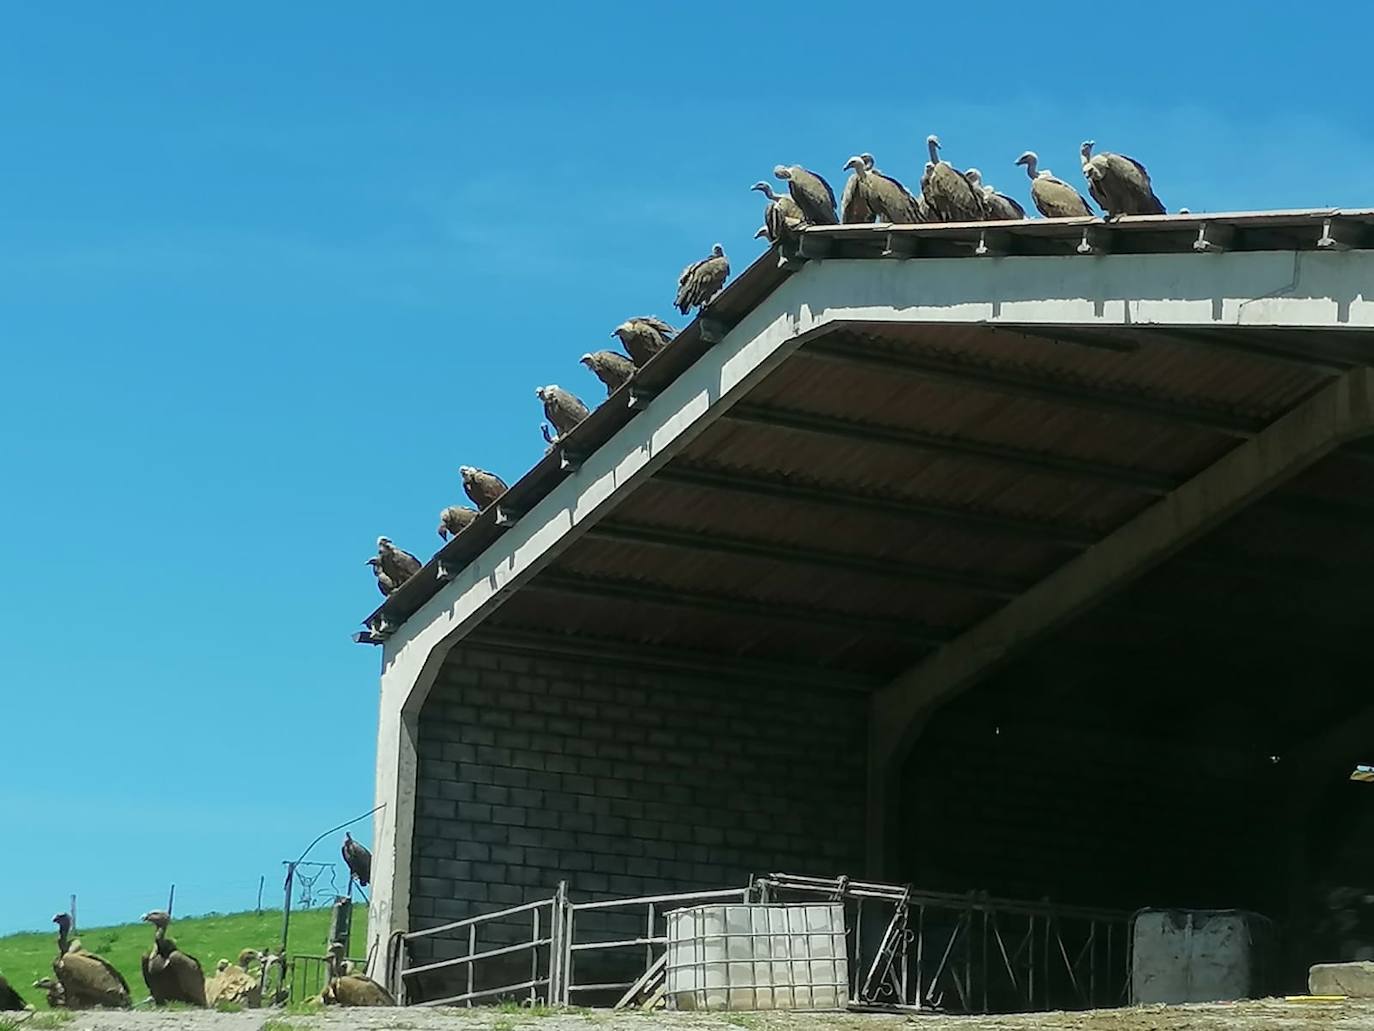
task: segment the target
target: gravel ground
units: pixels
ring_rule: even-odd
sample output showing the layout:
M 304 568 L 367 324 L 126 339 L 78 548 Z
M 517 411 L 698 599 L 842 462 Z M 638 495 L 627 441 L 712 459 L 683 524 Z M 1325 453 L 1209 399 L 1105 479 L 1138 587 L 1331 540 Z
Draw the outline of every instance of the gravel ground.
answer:
M 45 1015 L 32 1014 L 35 1029 L 58 1027 L 73 1031 L 400 1031 L 649 1031 L 800 1031 L 804 1028 L 820 1031 L 1300 1031 L 1374 1030 L 1374 1002 L 1329 1004 L 1293 1003 L 1273 1000 L 1241 1004 L 1141 1008 L 1086 1012 L 977 1017 L 927 1015 L 827 1014 L 616 1014 L 606 1011 L 551 1012 L 545 1015 L 484 1009 L 470 1010 L 412 1008 L 384 1010 L 330 1010 L 302 1015 L 260 1010 L 230 1014 L 191 1011 L 83 1012 L 58 1025 Z

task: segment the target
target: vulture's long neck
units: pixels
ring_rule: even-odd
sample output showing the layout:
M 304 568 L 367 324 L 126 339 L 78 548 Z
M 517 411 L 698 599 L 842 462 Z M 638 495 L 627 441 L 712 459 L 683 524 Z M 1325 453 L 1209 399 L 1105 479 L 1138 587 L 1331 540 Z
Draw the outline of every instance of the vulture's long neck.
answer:
M 69 931 L 64 927 L 59 927 L 58 945 L 59 947 L 59 956 L 66 956 L 69 946 Z

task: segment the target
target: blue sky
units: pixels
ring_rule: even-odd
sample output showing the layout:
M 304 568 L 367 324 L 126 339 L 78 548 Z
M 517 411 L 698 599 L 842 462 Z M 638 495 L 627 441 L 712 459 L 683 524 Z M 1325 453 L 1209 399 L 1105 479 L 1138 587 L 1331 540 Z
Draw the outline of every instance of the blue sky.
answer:
M 926 133 L 939 132 L 948 158 L 1025 201 L 1016 155 L 1030 147 L 1055 172 L 1077 182 L 1076 146 L 1085 136 L 1146 161 L 1165 204 L 1203 210 L 1374 204 L 1374 116 L 1343 41 L 1368 38 L 1374 19 L 1367 5 L 1309 5 L 1297 20 L 1289 10 L 1153 3 L 1145 27 L 1126 26 L 1106 8 L 1033 5 L 716 4 L 602 4 L 12 4 L 0 45 L 0 341 L 6 390 L 0 409 L 0 530 L 10 582 L 0 599 L 9 652 L 0 668 L 0 931 L 40 926 L 77 891 L 84 924 L 137 918 L 177 883 L 179 912 L 251 907 L 261 874 L 276 898 L 282 866 L 320 831 L 371 808 L 378 654 L 348 639 L 379 598 L 364 563 L 379 532 L 424 556 L 434 549 L 437 510 L 460 499 L 459 464 L 487 466 L 513 481 L 542 453 L 535 385 L 555 381 L 592 400 L 602 389 L 575 361 L 629 314 L 669 313 L 677 271 L 721 241 L 738 271 L 759 254 L 760 200 L 746 188 L 780 162 L 807 164 L 840 185 L 845 158 L 867 149 L 891 175 L 918 180 Z M 332 837 L 315 855 L 337 857 Z

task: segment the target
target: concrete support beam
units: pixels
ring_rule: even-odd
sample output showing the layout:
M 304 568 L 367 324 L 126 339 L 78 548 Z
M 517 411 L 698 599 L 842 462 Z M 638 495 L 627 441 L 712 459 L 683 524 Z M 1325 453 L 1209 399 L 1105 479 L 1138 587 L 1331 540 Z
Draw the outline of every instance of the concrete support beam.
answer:
M 1030 646 L 1126 586 L 1252 502 L 1265 495 L 1346 442 L 1374 432 L 1374 369 L 1358 368 L 1341 375 L 1275 423 L 1235 449 L 1005 606 L 874 694 L 871 702 L 869 760 L 874 767 L 869 781 L 876 786 L 892 783 L 922 722 L 935 708 L 999 669 Z M 876 861 L 891 852 L 893 809 L 890 798 L 874 798 L 869 819 L 869 851 Z

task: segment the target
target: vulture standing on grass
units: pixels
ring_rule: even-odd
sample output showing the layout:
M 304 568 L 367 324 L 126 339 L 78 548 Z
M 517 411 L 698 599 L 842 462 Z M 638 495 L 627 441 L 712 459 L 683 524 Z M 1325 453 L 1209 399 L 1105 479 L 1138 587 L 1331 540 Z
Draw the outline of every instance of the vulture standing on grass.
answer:
M 723 287 L 730 273 L 730 267 L 721 244 L 713 245 L 711 255 L 686 267 L 680 276 L 675 305 L 682 315 L 686 315 L 695 306 L 699 311 L 707 305 Z
M 370 881 L 372 857 L 370 851 L 363 845 L 351 838 L 351 834 L 346 832 L 341 854 L 353 878 L 363 887 L 367 887 Z
M 145 982 L 155 1003 L 160 1006 L 170 1002 L 181 1002 L 204 1008 L 206 1004 L 206 979 L 200 963 L 196 958 L 178 949 L 174 940 L 167 937 L 165 933 L 172 917 L 164 911 L 156 910 L 144 914 L 141 919 L 156 927 L 153 948 L 141 958 L 142 971 Z
M 556 429 L 559 439 L 573 429 L 590 414 L 586 405 L 571 393 L 556 385 L 551 384 L 536 388 L 536 396 L 542 401 L 546 419 Z
M 385 596 L 392 594 L 398 585 L 383 571 L 381 559 L 375 556 L 368 559 L 366 564 L 371 566 L 380 592 Z
M 66 1008 L 65 994 L 60 983 L 55 978 L 45 977 L 34 981 L 32 986 L 45 992 L 46 1000 L 50 1009 Z
M 328 951 L 329 957 L 330 979 L 321 996 L 321 1001 L 326 1004 L 336 1004 L 349 1007 L 380 1006 L 396 1006 L 395 1000 L 388 991 L 375 981 L 363 975 L 348 972 L 344 957 L 344 946 L 336 941 L 330 945 Z
M 929 159 L 921 185 L 923 198 L 938 220 L 945 222 L 972 222 L 984 220 L 985 215 L 982 194 L 974 188 L 967 178 L 949 163 L 939 159 L 940 142 L 937 136 L 931 134 L 927 139 Z
M 768 201 L 765 211 L 763 233 L 771 242 L 794 239 L 798 230 L 806 224 L 806 218 L 797 202 L 789 195 L 778 195 L 766 181 L 758 181 L 749 189 L 761 192 Z
M 851 157 L 844 166 L 845 170 L 852 170 L 850 184 L 855 184 L 855 192 L 866 209 L 879 221 L 898 224 L 913 224 L 921 221 L 916 198 L 897 180 L 885 175 L 873 167 L 873 159 L 871 155 L 865 154 Z
M 231 966 L 226 958 L 218 962 L 216 977 L 207 982 L 206 991 L 207 1004 L 213 1007 L 223 1002 L 257 1009 L 261 1006 L 262 989 L 260 976 L 250 973 L 250 964 L 261 959 L 260 955 L 252 949 L 242 949 L 239 954 L 237 966 Z
M 21 1011 L 27 1008 L 23 999 L 4 977 L 0 975 L 0 1011 Z
M 1038 157 L 1034 151 L 1026 151 L 1017 159 L 1016 164 L 1024 166 L 1031 181 L 1030 194 L 1037 209 L 1045 218 L 1060 218 L 1091 217 L 1093 213 L 1086 199 L 1071 185 L 1055 176 L 1048 170 L 1038 170 Z
M 58 955 L 51 966 L 60 985 L 66 1007 L 70 1009 L 86 1009 L 94 1007 L 130 1008 L 130 993 L 128 984 L 116 968 L 103 958 L 86 951 L 70 940 L 71 918 L 67 913 L 54 915 L 53 921 L 58 927 Z
M 380 572 L 385 574 L 393 583 L 397 589 L 419 571 L 422 564 L 415 556 L 397 547 L 385 536 L 377 538 L 378 559 L 380 563 Z
M 498 476 L 490 472 L 469 466 L 462 466 L 459 470 L 462 479 L 464 491 L 477 507 L 482 510 L 497 501 L 508 489 L 506 483 Z
M 1166 214 L 1165 208 L 1154 193 L 1149 175 L 1144 166 L 1133 158 L 1108 152 L 1092 155 L 1093 140 L 1082 142 L 1080 151 L 1083 174 L 1089 185 L 1089 193 L 1110 218 L 1136 214 Z
M 798 165 L 789 166 L 777 165 L 774 170 L 775 178 L 787 182 L 790 196 L 797 203 L 807 223 L 819 225 L 833 225 L 838 223 L 835 197 L 832 189 L 823 177 Z
M 636 368 L 641 367 L 670 342 L 676 334 L 676 329 L 657 317 L 651 316 L 642 316 L 628 319 L 613 330 L 611 335 L 618 338 L 621 342 Z
M 635 363 L 629 358 L 610 349 L 584 354 L 579 360 L 605 385 L 608 396 L 629 380 L 635 371 Z
M 982 181 L 981 172 L 975 168 L 969 168 L 964 174 L 967 180 L 982 197 L 986 219 L 990 221 L 1000 221 L 1023 220 L 1027 216 L 1024 208 L 1014 199 L 997 191 L 993 187 L 985 185 Z
M 440 513 L 437 533 L 443 540 L 448 540 L 450 536 L 455 536 L 468 526 L 477 518 L 478 512 L 474 509 L 465 506 L 454 505 L 444 508 Z

